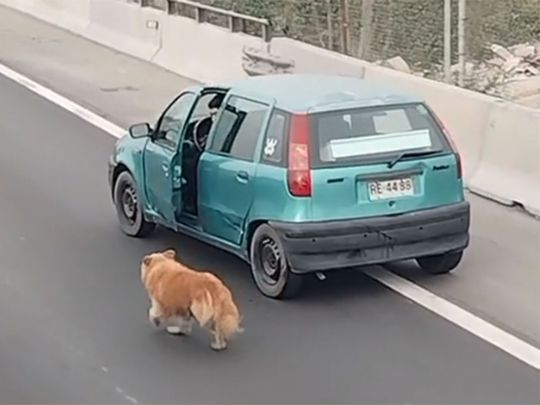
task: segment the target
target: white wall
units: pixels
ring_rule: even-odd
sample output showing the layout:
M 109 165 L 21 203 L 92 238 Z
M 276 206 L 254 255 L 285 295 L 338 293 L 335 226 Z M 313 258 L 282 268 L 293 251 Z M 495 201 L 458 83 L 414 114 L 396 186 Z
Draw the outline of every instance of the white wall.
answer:
M 123 1 L 99 0 L 90 0 L 90 23 L 81 33 L 85 36 L 95 41 L 142 59 L 149 60 L 157 53 L 161 45 L 161 27 L 166 21 L 166 14 L 158 10 L 150 8 L 143 8 L 135 4 L 127 3 Z M 148 24 L 158 22 L 157 30 Z M 67 0 L 56 0 L 65 2 Z
M 210 24 L 198 24 L 195 20 L 176 16 L 168 16 L 165 20 L 161 32 L 163 45 L 160 51 L 152 61 L 157 64 L 185 76 L 204 82 L 227 80 L 231 78 L 244 77 L 244 73 L 241 66 L 242 58 L 242 50 L 244 46 L 251 46 L 260 47 L 264 43 L 260 39 L 240 33 L 231 33 L 226 29 Z

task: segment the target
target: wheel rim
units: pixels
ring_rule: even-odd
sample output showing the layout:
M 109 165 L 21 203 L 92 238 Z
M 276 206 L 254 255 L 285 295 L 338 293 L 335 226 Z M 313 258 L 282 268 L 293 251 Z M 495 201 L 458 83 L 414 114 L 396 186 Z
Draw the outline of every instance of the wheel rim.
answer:
M 138 201 L 136 191 L 134 187 L 128 184 L 124 189 L 121 196 L 121 204 L 123 215 L 130 225 L 132 225 L 135 223 L 137 215 L 137 207 Z
M 259 268 L 261 269 L 261 276 L 265 282 L 271 285 L 277 284 L 283 274 L 283 257 L 276 241 L 269 237 L 266 237 L 261 241 L 260 246 Z

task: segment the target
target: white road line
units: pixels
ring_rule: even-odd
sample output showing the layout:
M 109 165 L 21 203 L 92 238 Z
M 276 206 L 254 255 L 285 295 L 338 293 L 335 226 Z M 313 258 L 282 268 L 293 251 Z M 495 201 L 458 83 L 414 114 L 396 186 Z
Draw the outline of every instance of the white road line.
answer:
M 0 74 L 14 81 L 51 102 L 72 113 L 87 122 L 117 138 L 122 137 L 127 131 L 91 111 L 83 107 L 61 95 L 47 88 L 0 63 Z
M 408 280 L 386 270 L 365 270 L 367 275 L 396 292 L 480 338 L 540 371 L 540 350 L 532 345 L 487 322 L 456 305 L 436 295 Z M 125 135 L 125 130 L 96 114 L 68 99 L 5 66 L 0 63 L 0 74 L 16 82 L 57 105 L 72 113 L 91 124 L 117 138 Z
M 440 297 L 412 282 L 385 269 L 368 269 L 363 272 L 369 276 L 387 287 L 447 320 L 466 330 L 487 342 L 495 346 L 536 369 L 540 370 L 540 349 L 535 347 L 454 304 L 445 299 Z

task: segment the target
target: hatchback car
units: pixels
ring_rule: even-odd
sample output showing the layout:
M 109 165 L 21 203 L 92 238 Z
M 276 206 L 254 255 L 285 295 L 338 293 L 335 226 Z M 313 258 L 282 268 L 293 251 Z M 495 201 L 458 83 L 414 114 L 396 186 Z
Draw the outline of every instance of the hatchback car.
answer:
M 362 79 L 338 76 L 293 74 L 254 77 L 220 85 L 190 87 L 177 96 L 153 125 L 146 123 L 130 126 L 128 135 L 118 141 L 109 162 L 109 183 L 121 228 L 127 235 L 138 237 L 146 236 L 159 224 L 233 253 L 249 263 L 255 284 L 264 295 L 275 298 L 290 296 L 297 292 L 306 274 L 412 259 L 423 269 L 434 274 L 447 273 L 458 265 L 469 242 L 470 207 L 464 196 L 460 156 L 443 125 L 425 102 L 416 96 L 395 91 Z

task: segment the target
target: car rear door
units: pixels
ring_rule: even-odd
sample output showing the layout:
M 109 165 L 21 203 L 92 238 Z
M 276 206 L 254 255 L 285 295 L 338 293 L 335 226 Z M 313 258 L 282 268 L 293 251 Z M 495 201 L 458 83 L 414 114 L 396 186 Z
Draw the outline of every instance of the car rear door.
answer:
M 255 158 L 259 146 L 262 133 L 269 116 L 272 104 L 232 95 L 225 100 L 225 106 L 222 111 L 209 140 L 209 146 L 201 158 L 199 169 L 200 180 L 199 185 L 199 196 L 200 220 L 205 232 L 222 240 L 237 245 L 241 244 L 246 217 L 253 203 L 256 166 Z
M 328 113 L 314 114 L 311 120 L 312 144 L 312 179 L 313 183 L 312 210 L 313 220 L 333 219 L 396 214 L 439 206 L 460 201 L 463 195 L 459 163 L 445 135 L 430 112 L 423 104 L 419 104 L 366 108 Z

